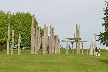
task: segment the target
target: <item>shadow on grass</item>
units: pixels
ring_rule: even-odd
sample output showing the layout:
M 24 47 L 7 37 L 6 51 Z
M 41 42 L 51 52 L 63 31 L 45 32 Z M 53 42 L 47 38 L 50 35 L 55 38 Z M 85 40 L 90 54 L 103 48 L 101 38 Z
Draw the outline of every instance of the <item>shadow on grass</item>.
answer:
M 108 64 L 108 59 L 103 59 L 105 60 L 99 60 L 102 62 Z

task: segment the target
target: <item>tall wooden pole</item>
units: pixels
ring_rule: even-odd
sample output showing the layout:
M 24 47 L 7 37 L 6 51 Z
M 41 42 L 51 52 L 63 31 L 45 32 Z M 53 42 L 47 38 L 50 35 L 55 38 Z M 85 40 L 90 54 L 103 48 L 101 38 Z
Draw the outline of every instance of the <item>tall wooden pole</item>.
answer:
M 44 36 L 42 36 L 42 54 L 44 51 Z
M 66 40 L 66 54 L 68 54 L 68 40 Z
M 46 54 L 48 51 L 48 27 L 46 25 L 46 42 L 45 40 L 46 44 Z
M 32 21 L 31 30 L 31 54 L 34 54 L 34 16 L 35 18 L 34 14 L 32 17 Z
M 79 46 L 78 41 L 77 39 L 76 44 L 76 54 L 80 53 L 79 52 L 79 50 L 78 47 L 79 47 L 78 44 Z M 76 24 L 76 38 L 78 38 L 78 24 Z
M 9 50 L 10 38 L 10 24 L 8 24 L 8 34 L 7 45 L 7 54 L 9 54 Z
M 38 33 L 38 26 L 36 24 L 35 33 L 35 54 L 37 54 L 37 45 L 38 47 L 37 43 L 38 45 L 38 39 L 37 41 L 38 35 L 37 31 Z
M 55 53 L 60 54 L 60 38 L 59 40 L 58 35 L 55 35 Z
M 52 53 L 54 53 L 54 27 L 52 27 Z
M 50 33 L 49 44 L 49 54 L 52 54 L 52 25 L 50 25 Z
M 78 40 L 78 54 L 80 54 L 80 40 Z M 80 38 L 80 25 L 78 25 L 78 38 Z
M 46 54 L 46 45 L 47 47 L 46 42 L 46 23 L 44 26 L 44 32 L 43 43 L 43 54 Z
M 38 52 L 40 49 L 41 40 L 40 37 L 40 27 L 38 27 Z
M 50 51 L 50 50 L 49 46 L 50 48 L 50 35 L 48 35 L 48 46 L 47 51 L 48 49 L 48 55 Z
M 88 54 L 93 55 L 93 42 L 91 42 L 90 49 L 89 48 L 90 53 Z
M 74 39 L 76 35 L 75 34 L 74 32 Z M 74 47 L 73 50 L 73 55 L 75 51 L 74 52 Z
M 12 42 L 11 51 L 11 55 L 13 55 L 13 51 L 14 45 L 14 30 L 12 30 Z
M 96 47 L 96 34 L 94 34 L 94 55 L 96 55 L 95 49 Z
M 92 54 L 93 56 L 93 50 L 94 50 L 93 46 L 93 42 L 91 42 Z
M 58 46 L 57 50 L 58 48 L 57 53 L 60 54 L 60 39 L 58 37 Z

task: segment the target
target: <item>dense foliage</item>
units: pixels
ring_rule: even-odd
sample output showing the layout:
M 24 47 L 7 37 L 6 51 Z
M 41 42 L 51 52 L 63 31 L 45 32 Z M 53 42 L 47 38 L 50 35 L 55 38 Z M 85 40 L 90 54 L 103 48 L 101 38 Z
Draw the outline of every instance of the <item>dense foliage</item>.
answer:
M 14 13 L 8 12 L 0 11 L 0 44 L 2 44 L 6 46 L 6 44 L 8 35 L 7 31 L 8 33 L 8 25 L 10 22 L 11 30 L 11 34 L 13 29 L 14 30 L 14 34 L 15 44 L 19 43 L 18 42 L 18 35 L 20 32 L 21 36 L 21 45 L 26 46 L 30 46 L 30 40 L 31 36 L 30 38 L 31 34 L 30 35 L 31 31 L 31 26 L 32 20 L 32 16 L 28 11 L 27 13 L 21 12 Z M 37 23 L 36 18 L 34 22 L 35 26 L 38 25 L 38 21 Z M 41 30 L 41 36 L 43 34 L 43 30 Z M 12 34 L 11 35 L 12 37 Z
M 104 18 L 103 16 L 104 23 L 102 23 L 102 27 L 103 25 L 105 27 L 104 31 L 105 30 L 104 32 L 100 32 L 100 34 L 98 40 L 101 41 L 102 44 L 108 46 L 108 2 L 104 1 L 106 2 L 105 6 L 106 4 L 106 8 L 104 8 L 103 12 L 104 10 Z

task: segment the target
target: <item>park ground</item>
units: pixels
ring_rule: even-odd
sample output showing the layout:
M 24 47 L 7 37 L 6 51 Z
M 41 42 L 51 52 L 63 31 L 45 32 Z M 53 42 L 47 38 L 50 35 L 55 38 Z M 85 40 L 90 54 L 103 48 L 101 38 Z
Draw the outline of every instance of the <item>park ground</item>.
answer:
M 17 55 L 17 53 L 15 50 L 13 55 L 6 55 L 6 51 L 0 52 L 0 72 L 108 72 L 108 51 L 106 50 L 101 50 L 101 56 L 99 57 L 94 56 L 90 56 L 86 54 L 86 50 L 84 51 L 84 55 L 78 54 L 80 55 L 72 54 L 71 55 L 71 50 L 69 50 L 69 54 L 65 54 L 65 49 L 62 49 L 61 52 L 61 54 L 54 54 L 48 55 L 50 54 L 42 55 L 43 54 L 32 55 L 31 56 L 30 51 L 22 51 L 21 55 Z

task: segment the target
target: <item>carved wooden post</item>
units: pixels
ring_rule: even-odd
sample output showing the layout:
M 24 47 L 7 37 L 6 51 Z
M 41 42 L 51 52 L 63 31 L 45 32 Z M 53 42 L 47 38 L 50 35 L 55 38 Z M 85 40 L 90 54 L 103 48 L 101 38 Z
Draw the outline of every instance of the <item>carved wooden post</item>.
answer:
M 72 51 L 74 55 L 74 51 L 73 45 L 74 41 L 72 44 L 72 49 L 73 51 Z M 75 37 L 75 32 L 74 34 L 74 39 Z
M 50 34 L 49 45 L 49 54 L 52 54 L 52 25 L 50 25 Z
M 54 53 L 54 27 L 52 27 L 52 53 Z
M 93 54 L 96 55 L 95 49 L 96 47 L 94 42 Z
M 94 36 L 94 55 L 96 55 L 95 49 L 96 47 L 96 34 L 94 34 L 95 38 Z
M 80 54 L 80 40 L 78 40 L 78 54 Z M 78 38 L 80 38 L 80 25 L 78 25 Z
M 7 45 L 7 54 L 9 54 L 9 50 L 10 46 L 9 48 L 10 40 L 10 24 L 8 24 L 8 34 Z
M 77 39 L 76 43 L 76 54 L 80 53 L 79 52 L 79 48 L 78 50 L 79 45 L 78 47 L 79 44 Z M 79 35 L 77 34 L 79 33 L 78 28 L 78 24 L 76 24 L 76 38 L 78 38 Z
M 35 32 L 34 37 L 34 54 L 37 54 L 37 24 L 35 29 L 34 27 L 34 34 Z
M 84 45 L 83 42 L 88 42 L 86 41 L 80 41 L 82 45 L 82 55 L 84 55 L 83 50 Z
M 59 40 L 58 35 L 55 35 L 55 53 L 60 54 L 60 48 L 59 50 L 60 46 L 59 47 L 60 44 L 60 40 L 59 42 L 60 38 Z
M 44 30 L 43 41 L 43 54 L 45 54 L 45 44 L 46 46 L 45 41 L 45 24 L 44 26 Z
M 46 45 L 47 47 L 46 42 L 46 23 L 44 26 L 44 32 L 43 43 L 43 54 L 46 54 Z
M 50 51 L 50 47 L 49 49 L 50 45 L 50 35 L 48 35 L 48 55 Z
M 48 51 L 48 27 L 46 27 L 46 54 Z
M 38 47 L 37 43 L 37 39 L 38 33 L 37 34 L 38 28 L 36 24 L 35 33 L 35 37 L 34 35 L 35 39 L 33 40 L 35 40 L 34 44 L 35 42 L 35 52 L 33 53 L 37 54 L 37 45 Z
M 14 43 L 14 30 L 12 30 L 12 42 L 11 51 L 11 55 L 13 55 L 13 51 Z
M 91 44 L 92 52 L 92 56 L 93 54 L 93 48 L 94 50 L 93 45 L 93 41 Z
M 32 17 L 32 21 L 31 30 L 31 54 L 34 54 L 34 38 L 35 40 L 34 35 L 34 16 L 35 18 L 34 14 Z
M 93 55 L 93 41 L 90 46 L 90 55 Z
M 71 42 L 72 46 L 72 52 L 74 55 L 74 50 L 73 46 L 74 42 Z M 74 39 L 75 37 L 75 32 L 74 34 Z
M 40 27 L 38 27 L 38 52 L 40 50 L 40 46 L 41 42 L 40 39 L 41 41 L 40 36 Z
M 93 55 L 93 41 L 90 46 L 90 55 Z
M 44 44 L 44 36 L 42 36 L 42 52 L 43 54 Z
M 58 37 L 58 44 L 57 53 L 60 54 L 60 39 Z
M 68 40 L 66 40 L 66 54 L 68 54 Z
M 18 44 L 18 56 L 21 52 L 20 44 L 21 42 L 21 36 L 19 32 Z
M 57 35 L 55 35 L 54 38 L 54 47 L 55 55 L 58 51 L 57 50 Z

